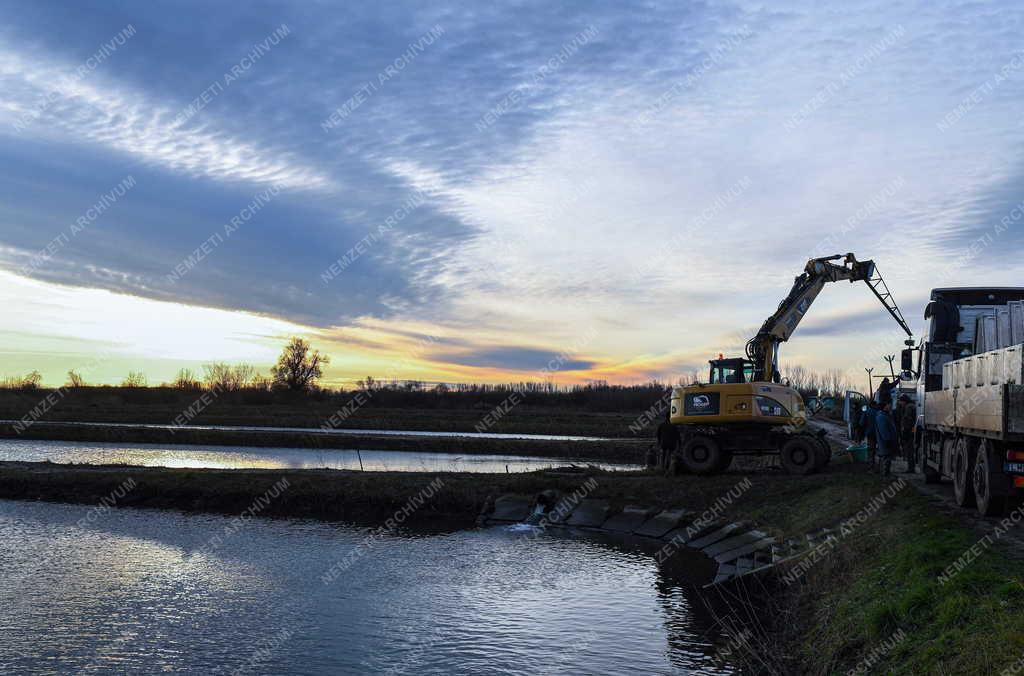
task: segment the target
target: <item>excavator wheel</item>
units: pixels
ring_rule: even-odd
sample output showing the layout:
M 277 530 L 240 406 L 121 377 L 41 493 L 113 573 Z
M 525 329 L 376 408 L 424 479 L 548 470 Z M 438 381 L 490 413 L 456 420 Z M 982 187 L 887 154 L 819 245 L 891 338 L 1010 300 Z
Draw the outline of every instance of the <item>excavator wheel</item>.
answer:
M 733 460 L 733 452 L 729 449 L 722 449 L 719 463 L 714 472 L 725 472 L 730 467 Z
M 720 472 L 731 460 L 731 453 L 729 453 L 729 460 L 725 460 L 724 453 L 716 440 L 711 437 L 699 435 L 689 438 L 682 446 L 679 453 L 679 460 L 688 471 L 699 475 L 705 475 Z
M 832 454 L 831 446 L 829 444 L 824 438 L 819 437 L 817 440 L 818 442 L 818 453 L 816 457 L 816 470 L 820 471 L 829 464 Z
M 822 449 L 816 440 L 802 436 L 796 436 L 786 441 L 781 447 L 780 454 L 781 463 L 786 472 L 790 474 L 801 475 L 809 474 L 817 470 Z

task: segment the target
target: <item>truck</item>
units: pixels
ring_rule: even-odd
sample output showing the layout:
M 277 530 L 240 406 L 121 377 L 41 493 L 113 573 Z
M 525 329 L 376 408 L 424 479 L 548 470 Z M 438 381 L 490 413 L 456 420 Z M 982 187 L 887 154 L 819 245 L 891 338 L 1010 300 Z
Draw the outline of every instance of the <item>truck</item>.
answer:
M 916 389 L 916 420 L 914 441 L 925 479 L 928 484 L 951 479 L 958 506 L 975 509 L 984 516 L 998 515 L 1008 507 L 1024 500 L 1024 319 L 1024 287 L 933 288 L 924 315 L 928 330 L 916 346 L 901 351 L 903 378 Z

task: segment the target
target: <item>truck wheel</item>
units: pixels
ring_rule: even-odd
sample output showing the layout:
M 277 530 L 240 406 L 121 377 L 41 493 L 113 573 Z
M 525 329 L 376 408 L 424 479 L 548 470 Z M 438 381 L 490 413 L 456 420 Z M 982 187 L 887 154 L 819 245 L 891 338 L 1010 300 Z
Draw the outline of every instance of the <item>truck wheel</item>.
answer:
M 941 473 L 928 465 L 929 455 L 929 448 L 932 443 L 930 435 L 918 432 L 918 444 L 917 451 L 922 473 L 926 484 L 935 484 L 940 482 L 942 477 Z M 938 455 L 941 464 L 941 449 Z
M 707 436 L 694 436 L 684 443 L 679 453 L 681 463 L 688 471 L 700 475 L 712 474 L 719 471 L 723 461 L 723 453 L 717 441 Z
M 1004 497 L 993 495 L 992 491 L 993 477 L 993 471 L 998 465 L 990 442 L 985 439 L 977 450 L 973 473 L 973 488 L 978 512 L 984 516 L 994 516 L 1002 514 L 1005 504 Z
M 975 463 L 972 445 L 968 441 L 966 437 L 960 436 L 956 442 L 952 455 L 954 482 L 954 492 L 956 503 L 962 507 L 970 507 L 974 505 L 975 501 L 973 481 L 972 477 Z
M 820 452 L 820 446 L 813 440 L 797 436 L 790 439 L 783 444 L 780 451 L 781 463 L 786 472 L 790 474 L 803 475 L 809 474 L 817 469 Z

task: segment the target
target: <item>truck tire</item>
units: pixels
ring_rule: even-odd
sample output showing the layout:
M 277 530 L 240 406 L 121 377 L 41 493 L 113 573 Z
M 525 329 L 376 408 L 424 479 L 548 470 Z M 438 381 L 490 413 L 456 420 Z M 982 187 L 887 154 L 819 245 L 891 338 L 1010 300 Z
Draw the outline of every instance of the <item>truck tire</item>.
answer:
M 814 472 L 818 467 L 820 452 L 820 446 L 814 439 L 810 439 L 803 436 L 796 436 L 786 441 L 781 447 L 780 454 L 781 463 L 787 474 L 804 475 Z
M 973 479 L 973 473 L 975 461 L 973 444 L 964 436 L 960 436 L 955 443 L 952 455 L 952 464 L 955 502 L 961 507 L 968 508 L 974 506 L 975 502 Z
M 925 475 L 925 483 L 937 483 L 942 480 L 942 474 L 928 466 L 928 446 L 929 444 L 928 435 L 919 430 L 918 433 L 914 434 L 914 442 L 918 448 L 918 462 L 921 463 L 921 473 Z
M 987 440 L 983 440 L 977 450 L 973 473 L 973 491 L 978 512 L 983 516 L 995 516 L 1000 515 L 1004 512 L 1005 502 L 1003 496 L 993 494 L 993 472 L 999 465 L 996 455 L 991 443 Z
M 690 438 L 683 445 L 678 454 L 680 461 L 687 471 L 700 475 L 713 474 L 722 470 L 718 469 L 723 466 L 723 452 L 717 441 L 709 436 L 698 435 Z

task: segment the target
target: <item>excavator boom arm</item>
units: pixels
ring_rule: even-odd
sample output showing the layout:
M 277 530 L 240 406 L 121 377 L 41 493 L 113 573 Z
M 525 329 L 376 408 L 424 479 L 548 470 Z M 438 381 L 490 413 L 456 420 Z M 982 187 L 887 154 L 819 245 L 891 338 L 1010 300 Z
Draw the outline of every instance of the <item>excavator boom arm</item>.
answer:
M 809 260 L 802 274 L 796 277 L 792 289 L 773 314 L 766 320 L 757 334 L 747 345 L 747 356 L 754 362 L 755 380 L 778 381 L 778 345 L 789 339 L 826 283 L 844 280 L 851 282 L 864 281 L 908 335 L 913 335 L 873 261 L 858 261 L 852 252 L 845 255 L 837 255 Z

